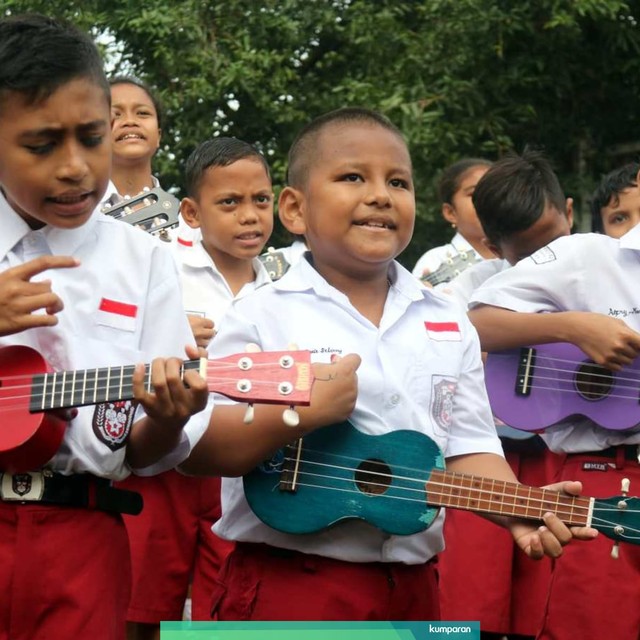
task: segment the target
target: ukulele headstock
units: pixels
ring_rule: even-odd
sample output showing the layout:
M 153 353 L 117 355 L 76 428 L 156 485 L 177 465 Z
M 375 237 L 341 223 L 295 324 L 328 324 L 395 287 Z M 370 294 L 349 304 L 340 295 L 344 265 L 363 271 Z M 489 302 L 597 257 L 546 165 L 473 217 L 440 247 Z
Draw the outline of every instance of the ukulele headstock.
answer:
M 207 377 L 210 391 L 214 391 L 239 402 L 254 403 L 306 406 L 310 404 L 311 389 L 314 378 L 311 368 L 310 352 L 302 350 L 289 350 L 287 351 L 264 351 L 242 353 L 208 361 L 207 366 Z
M 599 531 L 604 535 L 617 542 L 627 542 L 640 545 L 640 498 L 621 495 L 603 499 L 594 499 L 594 505 L 591 526 Z

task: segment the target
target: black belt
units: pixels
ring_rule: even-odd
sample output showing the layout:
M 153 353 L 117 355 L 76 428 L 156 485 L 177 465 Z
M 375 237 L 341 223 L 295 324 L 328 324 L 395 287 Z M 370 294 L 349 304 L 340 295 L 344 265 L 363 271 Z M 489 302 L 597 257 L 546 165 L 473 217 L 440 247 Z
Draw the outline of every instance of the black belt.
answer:
M 88 474 L 64 475 L 46 469 L 42 471 L 14 473 L 0 473 L 0 500 L 7 502 L 16 502 L 20 504 L 33 504 L 37 503 L 90 509 L 134 515 L 139 514 L 143 506 L 142 496 L 136 492 L 111 487 L 111 481 Z
M 618 458 L 619 453 L 622 449 L 623 456 L 625 460 L 639 462 L 638 458 L 640 445 L 636 444 L 630 445 L 622 445 L 610 447 L 606 449 L 597 451 L 574 453 L 569 455 L 589 456 L 598 457 L 604 457 L 614 459 Z

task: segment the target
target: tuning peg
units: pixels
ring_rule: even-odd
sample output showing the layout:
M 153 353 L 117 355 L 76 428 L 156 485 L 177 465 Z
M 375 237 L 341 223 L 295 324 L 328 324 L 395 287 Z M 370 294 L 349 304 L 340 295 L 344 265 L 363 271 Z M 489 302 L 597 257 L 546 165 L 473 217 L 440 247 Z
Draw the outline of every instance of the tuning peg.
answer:
M 300 419 L 299 414 L 295 410 L 293 406 L 292 406 L 284 410 L 283 415 L 283 421 L 287 426 L 291 427 L 295 427 L 299 425 Z
M 630 480 L 627 478 L 623 478 L 621 482 L 621 492 L 623 497 L 627 497 L 630 487 Z M 619 541 L 616 541 L 613 546 L 611 552 L 611 556 L 614 560 L 619 558 Z M 619 510 L 623 510 L 627 508 L 628 505 L 626 500 L 619 500 L 616 506 Z M 614 526 L 613 532 L 619 535 L 624 534 L 624 529 L 621 525 Z
M 252 403 L 248 403 L 246 411 L 243 420 L 244 424 L 250 424 L 253 422 L 254 416 L 254 408 Z
M 627 478 L 623 478 L 621 482 L 621 491 L 622 495 L 627 496 L 630 488 L 630 480 Z

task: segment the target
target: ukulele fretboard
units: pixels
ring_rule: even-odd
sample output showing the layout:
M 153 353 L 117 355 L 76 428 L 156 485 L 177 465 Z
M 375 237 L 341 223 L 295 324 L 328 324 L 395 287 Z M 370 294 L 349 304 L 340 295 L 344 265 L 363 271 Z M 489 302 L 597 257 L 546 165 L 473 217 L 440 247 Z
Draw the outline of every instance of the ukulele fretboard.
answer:
M 433 470 L 426 484 L 427 500 L 429 504 L 487 513 L 537 520 L 542 520 L 543 515 L 548 512 L 553 512 L 566 524 L 573 526 L 586 526 L 591 524 L 592 498 L 566 496 L 550 490 L 503 481 L 438 470 Z
M 29 406 L 29 410 L 33 412 L 97 404 L 110 401 L 129 400 L 133 398 L 133 381 L 134 365 L 47 373 L 33 376 Z M 151 365 L 145 365 L 144 383 L 147 389 L 151 389 Z M 197 359 L 182 363 L 182 370 L 198 368 L 200 363 Z

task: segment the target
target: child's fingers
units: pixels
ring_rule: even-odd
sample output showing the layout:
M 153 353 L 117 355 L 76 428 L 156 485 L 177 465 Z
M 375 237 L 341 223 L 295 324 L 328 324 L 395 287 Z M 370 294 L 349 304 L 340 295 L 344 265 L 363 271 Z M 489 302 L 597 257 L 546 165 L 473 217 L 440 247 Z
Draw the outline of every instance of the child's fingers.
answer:
M 63 268 L 71 268 L 79 266 L 80 262 L 77 259 L 70 256 L 59 256 L 45 255 L 8 270 L 4 275 L 15 276 L 23 280 L 29 280 L 36 275 L 50 269 Z

